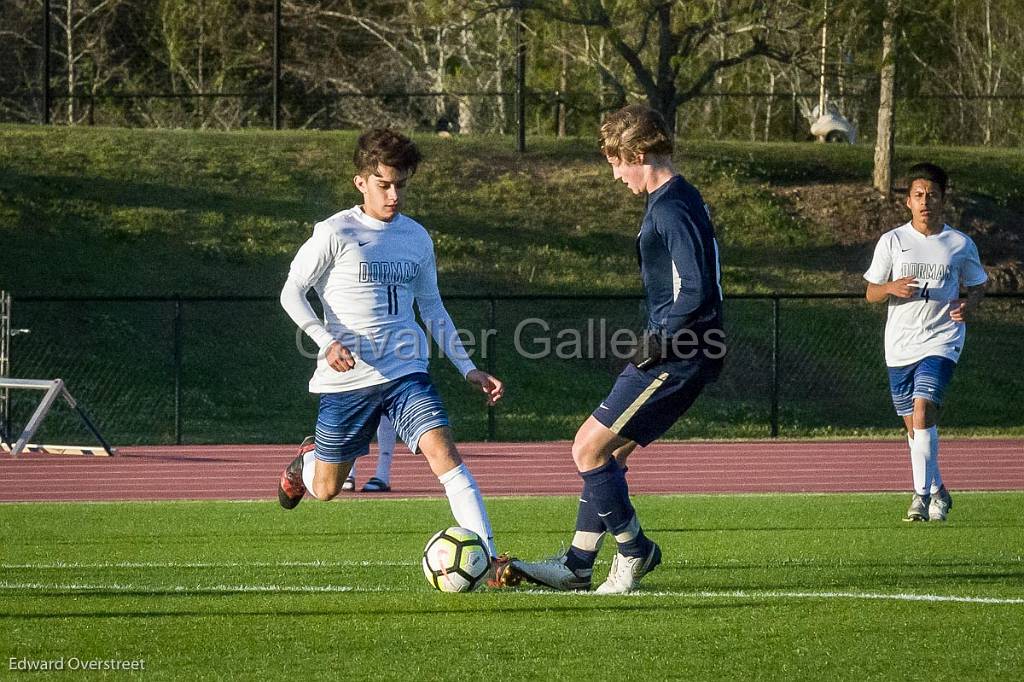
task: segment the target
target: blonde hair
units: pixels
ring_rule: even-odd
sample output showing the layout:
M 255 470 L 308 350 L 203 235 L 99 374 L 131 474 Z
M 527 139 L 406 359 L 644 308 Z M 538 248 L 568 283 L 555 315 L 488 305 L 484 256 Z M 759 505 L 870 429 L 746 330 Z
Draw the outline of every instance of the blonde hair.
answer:
M 609 157 L 618 158 L 627 163 L 634 163 L 640 154 L 663 155 L 671 156 L 673 149 L 673 140 L 664 119 L 660 113 L 645 105 L 635 104 L 627 106 L 607 116 L 600 128 L 600 146 L 602 153 Z

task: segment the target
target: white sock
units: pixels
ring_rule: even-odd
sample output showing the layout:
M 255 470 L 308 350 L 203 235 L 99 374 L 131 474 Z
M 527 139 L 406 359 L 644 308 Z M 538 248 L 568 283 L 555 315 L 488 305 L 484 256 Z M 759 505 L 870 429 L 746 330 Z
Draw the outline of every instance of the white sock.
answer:
M 930 482 L 930 491 L 932 494 L 937 493 L 943 485 L 942 477 L 940 472 L 938 456 L 939 452 L 939 440 L 936 425 L 927 430 L 931 432 L 931 448 L 930 457 L 928 461 L 928 478 Z
M 315 474 L 315 450 L 310 450 L 303 457 L 302 479 L 308 495 L 316 498 L 313 487 L 313 482 Z
M 932 433 L 930 429 L 915 429 L 913 438 L 910 444 L 910 453 L 912 466 L 913 480 L 915 492 L 920 495 L 929 495 L 928 478 L 928 470 L 932 447 L 931 443 Z
M 453 516 L 460 526 L 476 532 L 483 540 L 492 557 L 498 556 L 490 523 L 478 485 L 464 463 L 438 477 L 445 490 Z
M 383 417 L 377 431 L 377 436 L 379 452 L 375 477 L 387 484 L 390 484 L 390 476 L 393 454 L 396 442 L 396 433 L 393 426 Z

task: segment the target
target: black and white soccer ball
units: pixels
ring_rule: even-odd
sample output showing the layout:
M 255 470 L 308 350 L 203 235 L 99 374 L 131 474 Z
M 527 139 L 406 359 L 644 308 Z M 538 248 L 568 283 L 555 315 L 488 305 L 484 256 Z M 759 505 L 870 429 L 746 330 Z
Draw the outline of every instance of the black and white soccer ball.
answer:
M 489 553 L 481 537 L 473 531 L 460 527 L 450 527 L 435 534 L 427 543 L 423 553 L 422 565 L 425 576 L 432 587 L 443 592 L 466 592 L 474 590 L 483 583 L 489 571 L 491 560 Z

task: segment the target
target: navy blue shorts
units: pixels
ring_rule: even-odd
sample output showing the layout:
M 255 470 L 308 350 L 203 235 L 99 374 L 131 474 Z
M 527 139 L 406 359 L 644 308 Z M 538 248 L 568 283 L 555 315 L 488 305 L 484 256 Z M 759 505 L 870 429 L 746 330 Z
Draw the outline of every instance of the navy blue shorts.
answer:
M 905 416 L 913 414 L 914 398 L 926 399 L 937 406 L 941 406 L 946 388 L 951 380 L 956 364 L 953 360 L 939 356 L 928 356 L 914 364 L 898 367 L 888 367 L 892 400 L 898 416 Z
M 717 378 L 720 365 L 701 361 L 666 363 L 645 371 L 629 363 L 618 377 L 611 391 L 592 414 L 597 420 L 619 436 L 635 442 L 641 446 L 646 446 L 661 436 L 690 408 L 705 386 Z
M 316 458 L 329 463 L 337 463 L 353 460 L 368 453 L 370 443 L 376 432 L 382 414 L 386 415 L 394 426 L 397 434 L 415 454 L 418 450 L 418 442 L 423 433 L 449 424 L 448 416 L 442 401 L 428 374 L 414 373 L 386 383 L 345 392 L 321 394 L 318 419 L 315 432 Z

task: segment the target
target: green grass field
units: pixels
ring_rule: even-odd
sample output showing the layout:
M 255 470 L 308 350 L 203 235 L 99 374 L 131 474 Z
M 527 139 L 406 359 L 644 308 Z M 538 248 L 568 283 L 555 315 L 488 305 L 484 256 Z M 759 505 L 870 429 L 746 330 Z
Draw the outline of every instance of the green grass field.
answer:
M 236 503 L 12 504 L 0 506 L 3 547 L 0 568 L 0 650 L 5 672 L 11 659 L 143 659 L 146 677 L 157 679 L 387 678 L 392 679 L 550 679 L 777 678 L 806 679 L 1018 679 L 1024 666 L 1024 525 L 1018 513 L 1024 493 L 963 493 L 947 524 L 902 524 L 906 495 L 639 496 L 634 500 L 648 532 L 664 547 L 666 561 L 633 596 L 605 597 L 534 590 L 447 595 L 430 591 L 417 564 L 423 543 L 450 518 L 444 500 L 356 500 L 304 505 L 286 514 L 268 502 Z M 488 503 L 501 547 L 531 559 L 558 551 L 574 519 L 574 498 L 495 498 Z M 606 547 L 596 572 L 603 576 L 611 549 Z

